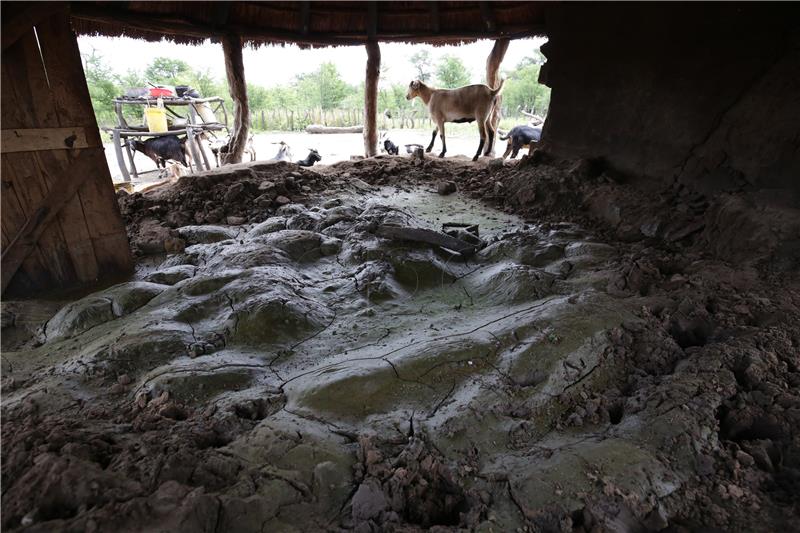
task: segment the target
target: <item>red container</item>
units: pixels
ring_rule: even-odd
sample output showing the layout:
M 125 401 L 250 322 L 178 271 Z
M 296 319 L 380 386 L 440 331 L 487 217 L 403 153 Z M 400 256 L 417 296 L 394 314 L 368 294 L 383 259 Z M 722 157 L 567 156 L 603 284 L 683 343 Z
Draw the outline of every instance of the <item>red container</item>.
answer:
M 150 96 L 154 98 L 161 97 L 166 97 L 173 96 L 173 92 L 171 90 L 164 88 L 157 87 L 155 88 L 150 88 L 149 92 Z

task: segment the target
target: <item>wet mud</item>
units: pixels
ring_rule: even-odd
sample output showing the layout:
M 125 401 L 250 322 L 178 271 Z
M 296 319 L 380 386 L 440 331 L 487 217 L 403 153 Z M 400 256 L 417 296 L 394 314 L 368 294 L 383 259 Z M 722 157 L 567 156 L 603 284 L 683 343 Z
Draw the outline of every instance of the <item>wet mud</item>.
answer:
M 736 197 L 709 199 L 669 188 L 659 195 L 631 189 L 596 162 L 552 162 L 541 156 L 510 163 L 382 157 L 305 170 L 290 164 L 250 164 L 214 171 L 150 193 L 119 197 L 140 264 L 132 280 L 64 302 L 16 301 L 3 304 L 2 525 L 7 530 L 44 531 L 597 531 L 788 530 L 796 527 L 800 466 L 800 315 L 795 255 L 780 244 L 796 222 L 785 210 L 739 234 L 759 247 L 710 245 L 732 237 L 723 220 L 744 209 Z

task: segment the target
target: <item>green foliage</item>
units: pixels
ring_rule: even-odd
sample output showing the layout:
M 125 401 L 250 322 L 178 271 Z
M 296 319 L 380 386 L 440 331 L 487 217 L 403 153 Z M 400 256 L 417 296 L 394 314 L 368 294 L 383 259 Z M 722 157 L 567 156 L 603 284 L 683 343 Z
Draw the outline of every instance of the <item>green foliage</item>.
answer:
M 162 57 L 156 57 L 145 70 L 144 74 L 144 78 L 154 84 L 179 85 L 191 74 L 191 68 L 185 61 Z
M 202 96 L 221 96 L 227 100 L 227 108 L 231 109 L 227 81 L 216 78 L 208 71 L 193 70 L 187 62 L 163 57 L 154 58 L 143 72 L 130 70 L 121 75 L 115 73 L 106 61 L 96 50 L 83 56 L 84 68 L 94 110 L 99 125 L 107 127 L 117 124 L 112 100 L 131 88 L 146 86 L 146 82 L 169 85 L 188 85 L 198 90 Z M 290 84 L 268 88 L 248 83 L 248 94 L 251 109 L 259 118 L 262 111 L 267 113 L 267 127 L 289 127 L 285 117 L 279 125 L 269 118 L 269 112 L 294 110 L 294 128 L 301 128 L 311 121 L 314 114 L 307 112 L 315 108 L 330 111 L 335 109 L 360 110 L 364 108 L 364 83 L 355 86 L 345 83 L 334 63 L 324 63 L 316 70 L 299 76 Z M 537 50 L 511 70 L 503 73 L 506 78 L 503 105 L 506 117 L 503 123 L 526 121 L 516 113 L 519 106 L 543 115 L 549 104 L 550 90 L 537 82 L 543 57 Z M 379 114 L 387 110 L 397 119 L 404 115 L 409 117 L 412 110 L 417 109 L 417 119 L 427 116 L 420 100 L 406 101 L 407 83 L 387 83 L 386 77 L 389 67 L 386 63 L 382 69 L 378 97 Z M 461 60 L 453 56 L 444 56 L 436 65 L 435 72 L 440 86 L 448 88 L 463 86 L 471 82 L 469 72 Z M 430 50 L 422 49 L 410 57 L 419 79 L 430 81 L 433 69 Z M 139 110 L 129 110 L 126 116 L 129 120 L 138 123 L 142 121 Z M 260 120 L 255 120 L 253 126 L 260 126 Z
M 301 102 L 309 107 L 319 107 L 326 110 L 337 108 L 342 102 L 355 89 L 343 81 L 335 65 L 329 61 L 321 65 L 316 71 L 298 76 L 295 83 L 298 92 L 301 96 Z
M 455 88 L 470 84 L 470 76 L 467 69 L 459 58 L 451 55 L 444 55 L 441 59 L 436 68 L 436 75 L 440 86 L 444 88 Z
M 412 55 L 409 59 L 416 71 L 416 75 L 418 80 L 425 82 L 430 81 L 432 74 L 432 61 L 430 49 L 422 49 Z
M 102 56 L 93 49 L 90 55 L 84 55 L 83 59 L 85 74 L 90 96 L 97 119 L 99 125 L 110 125 L 116 122 L 114 107 L 112 100 L 119 95 L 118 80 L 109 66 L 104 63 Z

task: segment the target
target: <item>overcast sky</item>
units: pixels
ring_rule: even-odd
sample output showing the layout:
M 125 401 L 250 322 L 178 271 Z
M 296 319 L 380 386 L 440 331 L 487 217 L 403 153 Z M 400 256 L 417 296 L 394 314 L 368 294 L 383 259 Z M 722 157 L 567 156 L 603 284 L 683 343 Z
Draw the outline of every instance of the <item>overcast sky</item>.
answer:
M 315 70 L 322 63 L 328 61 L 334 62 L 345 80 L 351 84 L 359 84 L 365 77 L 366 52 L 363 46 L 301 50 L 295 46 L 267 46 L 256 49 L 246 48 L 244 52 L 245 74 L 248 82 L 268 87 L 289 83 L 298 74 Z M 165 41 L 156 43 L 124 38 L 90 37 L 79 37 L 80 51 L 88 53 L 93 47 L 117 73 L 123 74 L 130 69 L 143 71 L 154 57 L 165 56 L 186 61 L 195 69 L 208 70 L 216 77 L 224 79 L 224 64 L 221 45 L 207 42 L 199 46 L 178 45 Z M 444 54 L 452 54 L 460 57 L 471 71 L 473 83 L 483 82 L 486 59 L 493 45 L 492 41 L 485 40 L 462 46 L 430 47 L 434 61 Z M 406 83 L 416 77 L 408 58 L 424 45 L 381 43 L 382 65 L 388 65 L 387 77 L 391 82 Z M 502 68 L 512 69 L 523 58 L 546 41 L 542 38 L 511 41 Z

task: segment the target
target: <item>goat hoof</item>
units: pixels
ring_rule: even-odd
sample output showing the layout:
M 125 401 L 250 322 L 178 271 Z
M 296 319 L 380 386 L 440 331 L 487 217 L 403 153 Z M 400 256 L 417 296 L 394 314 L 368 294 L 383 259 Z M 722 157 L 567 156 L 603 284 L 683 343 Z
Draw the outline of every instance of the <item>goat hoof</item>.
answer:
M 473 162 L 476 162 L 478 160 L 478 156 L 474 156 L 472 159 Z
M 426 153 L 430 153 L 432 151 L 432 147 L 430 147 L 425 150 Z
M 439 155 L 439 158 L 444 158 L 445 154 L 445 152 L 441 152 Z

